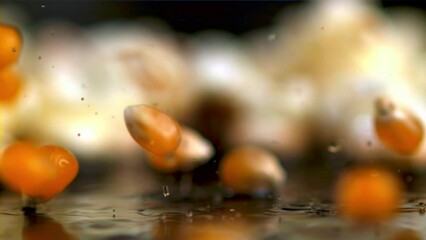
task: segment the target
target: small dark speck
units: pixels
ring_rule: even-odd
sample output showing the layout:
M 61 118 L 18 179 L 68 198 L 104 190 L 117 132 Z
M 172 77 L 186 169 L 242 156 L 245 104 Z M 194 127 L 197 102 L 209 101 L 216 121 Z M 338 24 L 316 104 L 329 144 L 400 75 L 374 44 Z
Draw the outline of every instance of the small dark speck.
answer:
M 80 133 L 77 134 L 80 138 L 81 134 Z
M 51 68 L 54 68 L 54 66 L 51 66 Z
M 321 30 L 324 30 L 324 27 L 321 27 Z
M 51 36 L 55 36 L 55 31 L 52 31 L 50 32 Z
M 12 52 L 16 52 L 17 51 L 16 48 L 12 48 Z
M 98 115 L 98 112 L 95 112 L 95 115 Z
M 115 118 L 115 115 L 113 115 L 112 118 Z
M 84 101 L 84 97 L 81 97 L 81 101 Z
M 115 214 L 114 213 L 113 218 L 115 218 Z
M 40 60 L 43 58 L 40 56 L 37 58 Z
M 370 146 L 368 147 L 372 146 L 372 142 L 371 141 L 367 141 L 367 146 Z
M 114 212 L 115 212 L 115 209 L 111 210 Z

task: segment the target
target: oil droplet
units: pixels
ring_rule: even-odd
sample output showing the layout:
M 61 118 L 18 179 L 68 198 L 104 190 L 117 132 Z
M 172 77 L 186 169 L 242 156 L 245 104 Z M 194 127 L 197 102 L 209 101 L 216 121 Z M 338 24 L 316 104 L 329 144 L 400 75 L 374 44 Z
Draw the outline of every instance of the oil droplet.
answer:
M 341 150 L 341 146 L 336 143 L 333 143 L 329 145 L 328 148 L 327 148 L 330 153 L 336 153 L 340 151 Z
M 189 210 L 186 212 L 186 216 L 190 218 L 194 215 L 193 214 L 191 210 Z
M 169 189 L 167 185 L 163 185 L 163 193 L 164 197 L 169 197 L 170 195 Z

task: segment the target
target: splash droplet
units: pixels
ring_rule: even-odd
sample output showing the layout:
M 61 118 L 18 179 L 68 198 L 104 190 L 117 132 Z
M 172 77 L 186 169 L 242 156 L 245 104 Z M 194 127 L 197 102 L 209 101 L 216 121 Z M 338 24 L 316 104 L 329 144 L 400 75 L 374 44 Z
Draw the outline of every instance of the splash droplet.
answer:
M 168 186 L 167 185 L 163 185 L 163 196 L 165 197 L 169 197 L 170 196 L 170 192 Z

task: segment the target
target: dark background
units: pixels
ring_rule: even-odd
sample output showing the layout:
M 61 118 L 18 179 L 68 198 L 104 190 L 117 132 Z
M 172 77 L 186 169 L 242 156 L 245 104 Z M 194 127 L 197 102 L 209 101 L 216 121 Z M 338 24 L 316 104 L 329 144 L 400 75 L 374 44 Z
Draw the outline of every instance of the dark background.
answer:
M 211 2 L 201 1 L 102 1 L 98 0 L 80 1 L 55 1 L 51 0 L 43 1 L 20 1 L 6 0 L 2 3 L 11 3 L 19 5 L 28 15 L 29 23 L 37 23 L 49 19 L 66 19 L 81 25 L 89 25 L 100 21 L 122 19 L 133 19 L 143 16 L 151 16 L 161 19 L 170 26 L 175 31 L 187 33 L 192 33 L 207 29 L 221 29 L 236 34 L 240 34 L 255 29 L 271 25 L 276 18 L 280 11 L 291 6 L 295 6 L 303 4 L 309 1 L 215 1 Z M 373 3 L 383 7 L 385 10 L 401 6 L 408 6 L 426 10 L 426 3 L 422 1 L 409 1 L 378 1 Z

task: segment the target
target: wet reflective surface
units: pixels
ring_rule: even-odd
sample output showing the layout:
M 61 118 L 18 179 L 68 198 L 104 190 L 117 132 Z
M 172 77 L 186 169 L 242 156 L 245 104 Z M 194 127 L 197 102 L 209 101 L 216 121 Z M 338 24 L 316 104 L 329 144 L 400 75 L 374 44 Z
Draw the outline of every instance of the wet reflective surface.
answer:
M 66 195 L 54 200 L 39 208 L 37 214 L 30 216 L 24 216 L 20 209 L 20 197 L 4 193 L 1 197 L 0 233 L 1 239 L 66 239 L 185 239 L 212 239 L 216 236 L 231 236 L 231 239 L 263 239 L 267 240 L 280 239 L 420 239 L 426 235 L 425 206 L 420 197 L 401 205 L 396 219 L 376 226 L 359 226 L 342 219 L 338 216 L 338 212 L 331 203 L 311 202 L 285 201 L 280 198 L 270 199 L 256 199 L 238 198 L 219 200 L 202 200 L 192 201 L 169 198 L 164 198 L 162 194 L 147 197 L 141 196 L 132 196 L 122 197 L 92 194 Z

